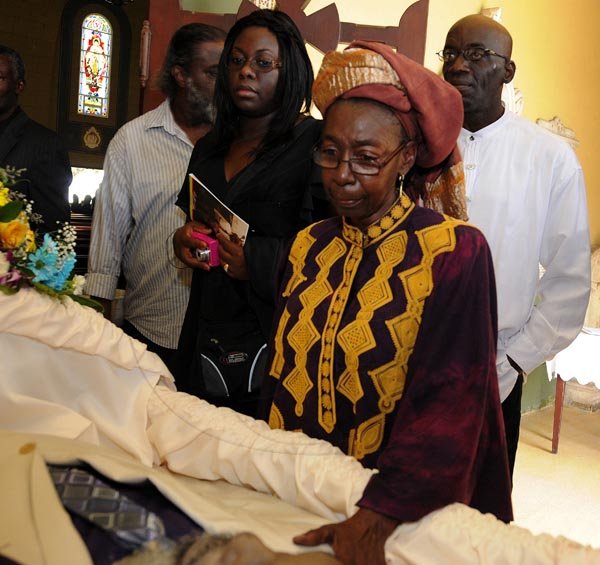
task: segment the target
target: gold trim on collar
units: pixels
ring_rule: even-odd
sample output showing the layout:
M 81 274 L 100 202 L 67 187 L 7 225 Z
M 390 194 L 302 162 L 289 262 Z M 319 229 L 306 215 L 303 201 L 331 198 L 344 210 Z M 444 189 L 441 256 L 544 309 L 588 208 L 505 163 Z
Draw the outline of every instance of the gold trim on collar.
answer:
M 346 241 L 352 245 L 364 248 L 384 237 L 400 223 L 404 221 L 413 209 L 415 205 L 406 194 L 402 194 L 400 197 L 382 217 L 367 228 L 366 233 L 357 227 L 350 225 L 343 217 L 343 236 Z

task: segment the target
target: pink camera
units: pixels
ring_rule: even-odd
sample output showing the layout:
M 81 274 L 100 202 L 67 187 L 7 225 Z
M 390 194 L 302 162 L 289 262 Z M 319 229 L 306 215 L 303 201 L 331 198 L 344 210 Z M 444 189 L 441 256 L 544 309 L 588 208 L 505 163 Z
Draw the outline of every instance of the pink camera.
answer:
M 214 267 L 219 266 L 220 262 L 218 250 L 218 241 L 200 232 L 192 231 L 192 236 L 206 243 L 206 247 L 202 249 L 196 249 L 196 257 L 199 261 L 208 263 L 209 266 Z

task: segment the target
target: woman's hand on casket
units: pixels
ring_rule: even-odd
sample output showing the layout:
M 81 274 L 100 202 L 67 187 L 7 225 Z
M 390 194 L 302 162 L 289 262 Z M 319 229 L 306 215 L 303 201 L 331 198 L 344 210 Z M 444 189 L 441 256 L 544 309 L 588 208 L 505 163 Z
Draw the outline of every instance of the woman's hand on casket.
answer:
M 399 524 L 398 521 L 368 509 L 362 507 L 354 516 L 342 522 L 335 524 L 329 524 L 295 537 L 293 541 L 298 545 L 315 546 L 324 543 L 331 545 L 337 558 L 341 560 L 345 565 L 385 565 L 385 559 L 384 546 L 387 539 Z
M 196 256 L 196 250 L 205 248 L 206 244 L 194 236 L 194 232 L 207 235 L 211 234 L 213 230 L 205 225 L 198 222 L 190 221 L 174 232 L 173 237 L 173 247 L 176 257 L 182 262 L 189 267 L 209 271 L 210 267 L 207 262 L 198 260 Z

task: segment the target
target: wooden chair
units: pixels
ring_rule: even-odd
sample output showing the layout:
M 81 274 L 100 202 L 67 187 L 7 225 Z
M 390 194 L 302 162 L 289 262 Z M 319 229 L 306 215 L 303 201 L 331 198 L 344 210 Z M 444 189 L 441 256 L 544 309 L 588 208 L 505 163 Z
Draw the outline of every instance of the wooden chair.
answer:
M 565 391 L 566 385 L 565 381 L 561 378 L 560 374 L 556 374 L 556 387 L 554 413 L 552 442 L 552 453 L 556 454 L 558 450 L 558 445 L 561 426 Z

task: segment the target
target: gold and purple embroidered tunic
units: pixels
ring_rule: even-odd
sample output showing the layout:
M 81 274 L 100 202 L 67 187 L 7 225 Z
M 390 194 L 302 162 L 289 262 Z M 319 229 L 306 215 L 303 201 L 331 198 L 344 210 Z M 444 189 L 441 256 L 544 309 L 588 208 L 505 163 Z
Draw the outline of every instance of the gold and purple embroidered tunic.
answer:
M 368 466 L 380 469 L 370 482 L 359 504 L 403 521 L 416 520 L 435 509 L 452 502 L 462 502 L 506 520 L 512 519 L 508 470 L 495 367 L 496 327 L 496 301 L 492 263 L 487 244 L 480 231 L 465 223 L 415 205 L 404 195 L 384 217 L 363 232 L 339 218 L 332 218 L 306 228 L 295 237 L 283 275 L 269 376 L 265 384 L 265 395 L 272 398 L 268 421 L 272 428 L 302 431 L 312 437 L 325 439 Z

